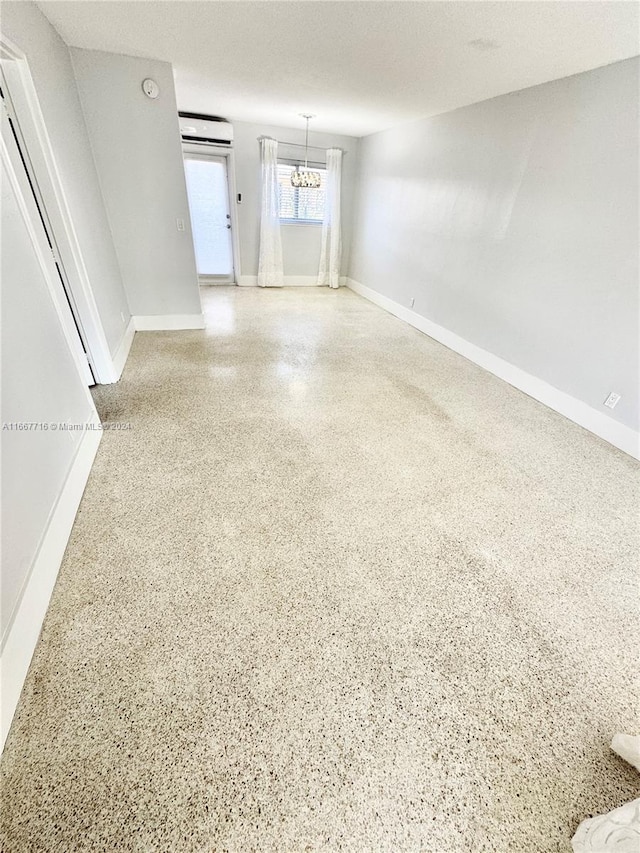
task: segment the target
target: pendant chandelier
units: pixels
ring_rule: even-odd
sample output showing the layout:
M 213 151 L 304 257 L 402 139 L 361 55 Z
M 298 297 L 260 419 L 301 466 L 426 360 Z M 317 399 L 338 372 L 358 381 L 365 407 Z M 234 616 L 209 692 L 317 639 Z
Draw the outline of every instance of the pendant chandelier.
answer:
M 321 177 L 319 172 L 310 171 L 308 168 L 308 148 L 309 126 L 309 120 L 315 116 L 303 113 L 302 117 L 306 119 L 305 154 L 305 158 L 304 171 L 298 165 L 291 175 L 291 185 L 296 188 L 319 188 L 321 183 Z

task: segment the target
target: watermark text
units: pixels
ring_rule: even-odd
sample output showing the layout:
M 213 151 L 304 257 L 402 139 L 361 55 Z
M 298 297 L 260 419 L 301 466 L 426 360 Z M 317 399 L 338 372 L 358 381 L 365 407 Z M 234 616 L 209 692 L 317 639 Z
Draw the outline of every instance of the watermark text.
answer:
M 6 422 L 2 424 L 2 431 L 37 432 L 65 432 L 110 431 L 125 431 L 133 429 L 131 422 L 114 422 L 100 423 L 90 422 L 84 423 L 62 422 L 23 422 Z

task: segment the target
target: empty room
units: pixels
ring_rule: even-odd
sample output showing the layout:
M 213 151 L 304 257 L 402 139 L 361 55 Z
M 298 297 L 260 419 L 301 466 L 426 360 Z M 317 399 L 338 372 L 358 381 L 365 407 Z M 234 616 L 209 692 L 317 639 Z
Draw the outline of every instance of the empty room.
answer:
M 0 5 L 1 141 L 2 472 L 0 849 L 5 853 L 302 853 L 308 851 L 463 853 L 637 853 L 640 848 L 640 4 L 614 0 L 385 0 L 2 0 Z

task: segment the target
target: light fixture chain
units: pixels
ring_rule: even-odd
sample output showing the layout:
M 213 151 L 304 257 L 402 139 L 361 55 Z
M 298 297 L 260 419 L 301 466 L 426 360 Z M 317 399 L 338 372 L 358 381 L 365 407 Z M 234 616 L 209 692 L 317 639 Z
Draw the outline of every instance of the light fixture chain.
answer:
M 307 115 L 306 120 L 306 125 L 305 148 L 305 169 L 309 168 L 308 167 L 308 146 L 309 124 L 309 118 Z

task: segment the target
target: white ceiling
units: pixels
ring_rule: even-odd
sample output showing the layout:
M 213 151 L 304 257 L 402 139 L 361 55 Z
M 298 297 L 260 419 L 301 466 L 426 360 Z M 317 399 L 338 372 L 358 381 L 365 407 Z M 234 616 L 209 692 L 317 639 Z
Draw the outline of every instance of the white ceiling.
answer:
M 312 129 L 362 136 L 407 120 L 439 113 L 640 54 L 638 27 L 639 6 L 634 2 L 567 2 L 556 0 L 489 2 L 441 2 L 294 0 L 257 2 L 206 0 L 138 0 L 99 2 L 95 0 L 42 0 L 39 6 L 69 45 L 166 60 L 174 64 L 179 109 L 214 114 L 237 120 L 294 127 L 302 126 L 301 112 L 315 113 Z

